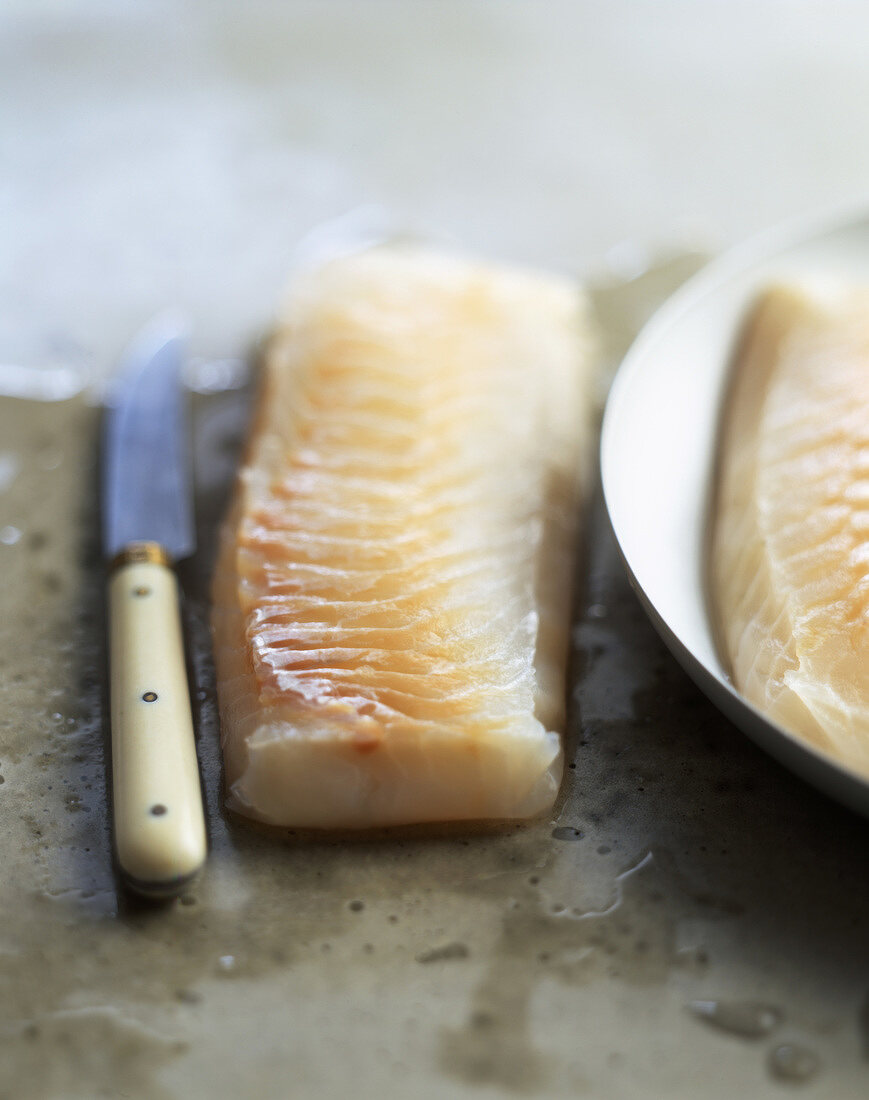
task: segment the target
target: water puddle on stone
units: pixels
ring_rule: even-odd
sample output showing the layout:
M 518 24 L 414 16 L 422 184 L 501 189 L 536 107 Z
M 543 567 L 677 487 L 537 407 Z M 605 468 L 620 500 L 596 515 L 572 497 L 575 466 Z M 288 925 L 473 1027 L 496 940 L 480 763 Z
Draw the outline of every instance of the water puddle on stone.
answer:
M 474 834 L 463 830 L 332 840 L 258 829 L 223 813 L 214 679 L 208 630 L 208 588 L 217 521 L 225 506 L 250 405 L 244 366 L 228 361 L 192 374 L 199 555 L 181 570 L 211 848 L 208 871 L 180 900 L 163 907 L 145 906 L 119 893 L 113 871 L 106 777 L 104 575 L 99 551 L 96 473 L 97 410 L 83 401 L 0 401 L 0 439 L 15 461 L 0 467 L 0 545 L 11 628 L 0 642 L 0 806 L 4 815 L 4 890 L 0 898 L 0 992 L 3 1034 L 0 1073 L 30 1076 L 44 1095 L 189 1095 L 204 1068 L 231 1045 L 240 1067 L 258 1042 L 282 1051 L 290 1009 L 308 1058 L 323 1061 L 345 1041 L 363 1068 L 375 1057 L 396 1071 L 380 1094 L 408 1094 L 399 1072 L 433 1075 L 428 1093 L 475 1094 L 478 1086 L 544 1096 L 579 1089 L 592 1054 L 561 1018 L 546 1017 L 554 1036 L 547 1048 L 539 1040 L 540 991 L 594 992 L 604 1006 L 652 993 L 683 1025 L 771 1043 L 767 1075 L 758 1049 L 757 1082 L 791 1083 L 831 1073 L 832 1059 L 821 1045 L 814 1066 L 770 1024 L 773 1004 L 717 999 L 714 984 L 745 927 L 760 928 L 758 959 L 782 952 L 796 974 L 818 936 L 856 959 L 861 948 L 827 900 L 839 882 L 832 847 L 842 860 L 843 882 L 856 883 L 869 847 L 860 829 L 746 745 L 698 695 L 663 651 L 622 575 L 598 499 L 590 513 L 591 538 L 580 599 L 565 783 L 552 820 Z M 679 256 L 627 282 L 597 286 L 592 298 L 605 326 L 604 352 L 612 366 L 639 324 L 699 261 Z M 612 1023 L 614 1050 L 602 1055 L 600 1074 L 632 1073 L 631 1030 Z M 796 861 L 784 886 L 775 879 L 779 862 L 757 835 L 771 835 Z M 849 894 L 849 919 L 869 918 L 869 900 Z M 833 961 L 830 968 L 848 974 L 860 966 Z M 785 890 L 797 890 L 797 903 L 782 905 Z

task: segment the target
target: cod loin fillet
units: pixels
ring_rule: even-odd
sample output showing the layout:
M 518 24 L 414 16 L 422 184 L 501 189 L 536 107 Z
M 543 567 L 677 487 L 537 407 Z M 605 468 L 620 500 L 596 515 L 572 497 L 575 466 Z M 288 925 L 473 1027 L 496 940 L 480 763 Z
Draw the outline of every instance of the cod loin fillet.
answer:
M 580 505 L 589 460 L 591 369 L 588 323 L 580 291 L 567 280 L 450 257 L 419 247 L 394 246 L 334 259 L 296 278 L 268 352 L 248 445 L 221 540 L 213 587 L 213 626 L 228 804 L 233 810 L 265 822 L 289 827 L 356 828 L 443 821 L 527 818 L 550 808 L 560 783 L 571 594 Z
M 711 586 L 719 636 L 737 688 L 760 709 L 785 728 L 865 774 L 869 774 L 869 292 L 779 287 L 769 290 L 756 306 L 744 332 L 724 421 L 713 532 Z

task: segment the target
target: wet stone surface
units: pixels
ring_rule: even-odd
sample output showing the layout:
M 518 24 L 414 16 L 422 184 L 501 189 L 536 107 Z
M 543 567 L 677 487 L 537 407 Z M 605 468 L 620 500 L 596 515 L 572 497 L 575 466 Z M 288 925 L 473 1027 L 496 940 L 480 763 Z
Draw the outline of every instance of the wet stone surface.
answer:
M 339 840 L 257 828 L 224 813 L 208 628 L 208 578 L 214 541 L 247 411 L 246 390 L 196 396 L 194 414 L 200 554 L 182 573 L 211 850 L 207 871 L 180 900 L 148 906 L 120 892 L 112 869 L 106 764 L 104 611 L 95 504 L 96 412 L 83 401 L 0 403 L 0 439 L 15 459 L 15 474 L 0 496 L 0 526 L 22 534 L 0 545 L 6 597 L 0 658 L 0 837 L 5 875 L 0 910 L 0 1097 L 251 1095 L 283 1098 L 290 1072 L 295 1096 L 330 1095 L 351 1087 L 357 1096 L 399 1095 L 412 1079 L 415 1096 L 773 1097 L 790 1084 L 813 1096 L 861 1097 L 866 1069 L 869 896 L 867 824 L 810 790 L 755 749 L 696 690 L 657 640 L 622 572 L 599 498 L 592 502 L 574 636 L 572 712 L 564 787 L 551 820 L 472 834 L 459 829 Z M 640 318 L 692 265 L 682 260 L 620 288 L 599 289 L 600 316 Z M 628 336 L 608 322 L 610 357 Z

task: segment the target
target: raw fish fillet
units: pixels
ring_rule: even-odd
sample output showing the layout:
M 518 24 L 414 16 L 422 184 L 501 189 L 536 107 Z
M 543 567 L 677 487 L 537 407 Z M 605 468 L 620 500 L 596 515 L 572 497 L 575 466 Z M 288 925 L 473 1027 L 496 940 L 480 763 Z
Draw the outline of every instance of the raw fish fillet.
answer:
M 757 305 L 744 333 L 724 425 L 712 549 L 711 587 L 721 641 L 737 688 L 757 707 L 782 726 L 862 772 L 869 773 L 869 293 L 816 293 L 781 288 L 769 290 Z
M 257 411 L 232 507 L 224 527 L 213 591 L 213 626 L 229 806 L 248 816 L 283 826 L 353 828 L 438 821 L 527 818 L 550 808 L 560 784 L 571 594 L 580 503 L 589 458 L 591 359 L 584 302 L 575 285 L 560 278 L 489 266 L 416 248 L 384 247 L 334 260 L 297 279 L 268 354 Z

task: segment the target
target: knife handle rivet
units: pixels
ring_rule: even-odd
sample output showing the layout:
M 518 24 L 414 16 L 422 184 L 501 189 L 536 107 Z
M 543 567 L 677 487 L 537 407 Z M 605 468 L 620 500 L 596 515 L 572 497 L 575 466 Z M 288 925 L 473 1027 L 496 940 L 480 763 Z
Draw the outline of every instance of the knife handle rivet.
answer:
M 156 701 L 158 697 L 156 692 L 151 691 L 147 691 L 142 695 L 142 699 L 146 702 L 152 702 Z
M 154 816 L 160 816 L 164 815 L 168 812 L 166 806 L 161 804 L 155 804 L 150 809 L 150 813 Z
M 133 589 L 133 594 L 138 597 L 143 597 L 151 594 L 151 589 L 146 586 L 139 586 Z

